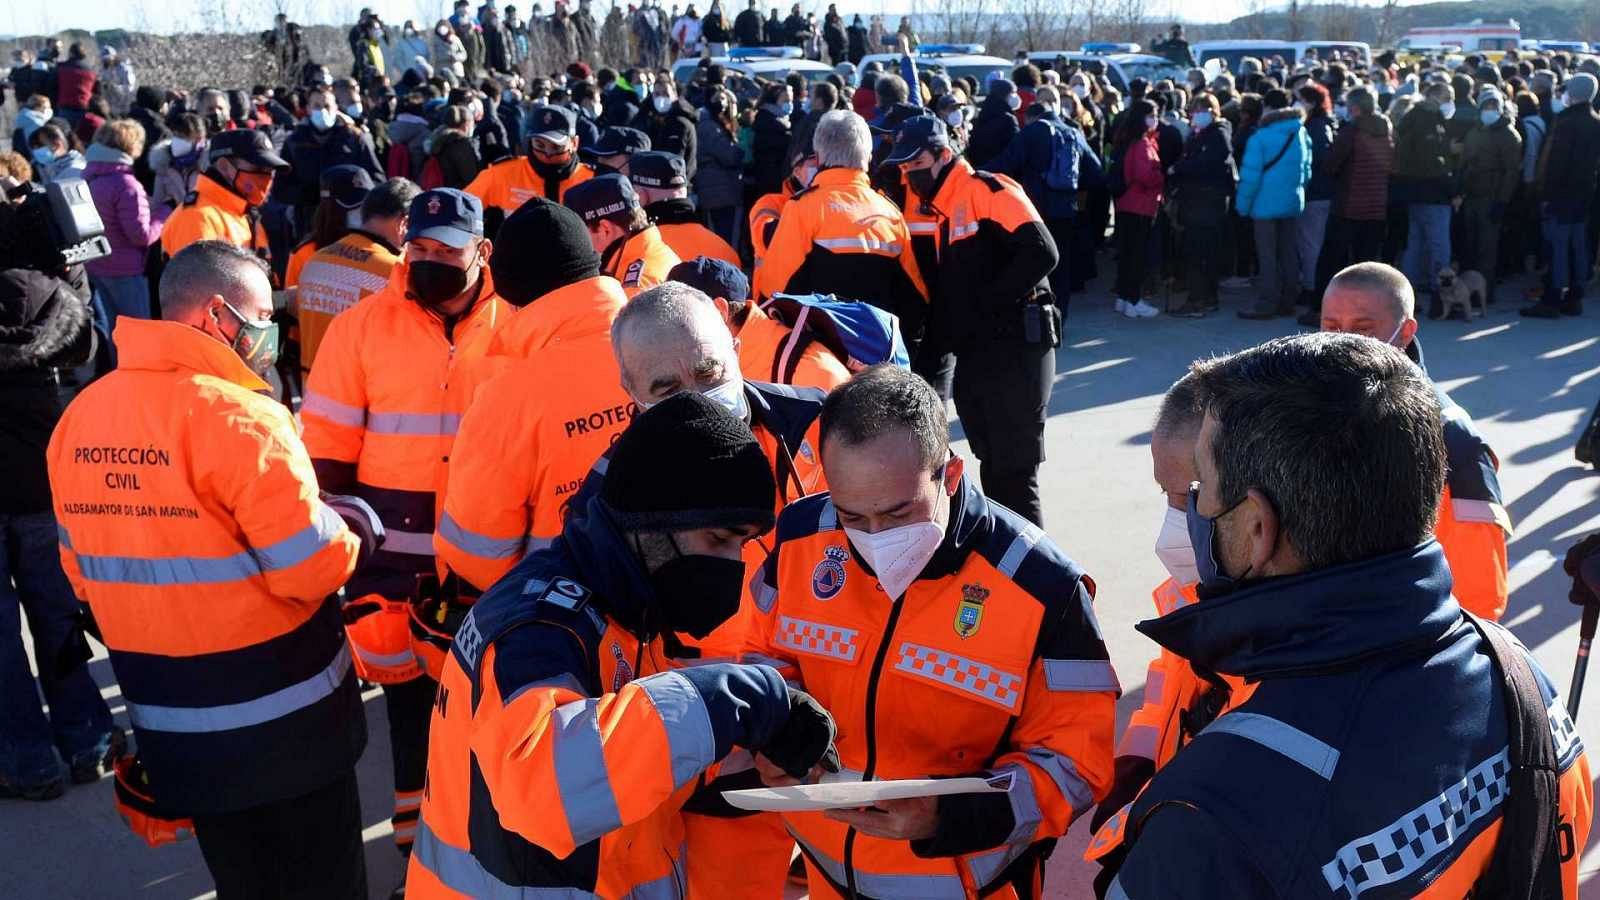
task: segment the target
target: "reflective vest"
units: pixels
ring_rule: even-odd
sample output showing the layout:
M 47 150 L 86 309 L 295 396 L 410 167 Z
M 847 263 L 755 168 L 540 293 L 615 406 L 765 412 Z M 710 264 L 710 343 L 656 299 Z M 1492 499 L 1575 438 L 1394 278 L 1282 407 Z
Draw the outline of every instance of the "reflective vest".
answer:
M 444 670 L 430 728 L 428 784 L 407 877 L 407 896 L 424 898 L 537 896 L 650 900 L 683 897 L 684 873 L 680 808 L 702 776 L 740 735 L 733 693 L 752 719 L 783 714 L 770 706 L 789 703 L 775 674 L 765 670 L 772 691 L 751 693 L 709 689 L 671 668 L 659 639 L 641 643 L 637 632 L 649 590 L 632 551 L 604 512 L 592 511 L 569 524 L 554 546 L 531 555 L 475 604 L 458 633 Z
M 302 369 L 311 370 L 322 340 L 333 318 L 366 297 L 384 288 L 402 257 L 401 250 L 371 233 L 357 230 L 311 255 L 299 274 L 296 298 Z
M 671 270 L 682 260 L 663 240 L 658 227 L 652 225 L 617 240 L 602 255 L 602 272 L 618 281 L 628 297 L 665 282 Z
M 765 299 L 776 293 L 832 293 L 843 299 L 864 300 L 905 318 L 909 307 L 926 305 L 927 291 L 914 258 L 904 217 L 899 209 L 870 187 L 865 171 L 831 167 L 818 173 L 808 188 L 795 194 L 783 208 L 779 223 L 755 273 L 752 286 L 753 297 Z
M 224 344 L 189 326 L 172 322 L 123 318 L 115 329 L 119 368 L 80 392 L 60 420 L 47 450 L 50 486 L 60 533 L 62 562 L 75 593 L 91 607 L 110 655 L 153 791 L 163 807 L 186 814 L 232 812 L 309 793 L 350 772 L 366 743 L 365 720 L 336 606 L 327 599 L 351 575 L 359 545 L 337 514 L 317 500 L 317 479 L 288 411 L 265 393 L 269 388 Z
M 1467 412 L 1436 386 L 1443 424 L 1447 461 L 1447 475 L 1434 532 L 1450 566 L 1455 599 L 1467 610 L 1495 622 L 1505 613 L 1509 591 L 1507 542 L 1514 528 L 1505 508 L 1498 479 L 1498 460 Z
M 621 287 L 607 275 L 552 291 L 516 312 L 493 344 L 492 355 L 480 364 L 475 380 L 490 375 L 474 393 L 456 442 L 435 546 L 441 562 L 472 585 L 486 590 L 531 550 L 546 546 L 561 530 L 566 507 L 576 495 L 586 475 L 637 411 L 623 387 L 610 342 L 610 326 L 626 300 Z
M 877 779 L 921 778 L 989 773 L 1007 777 L 1007 796 L 968 806 L 959 827 L 933 837 L 937 852 L 924 856 L 906 842 L 870 838 L 816 813 L 784 814 L 812 872 L 812 896 L 859 895 L 880 898 L 961 898 L 985 895 L 1013 896 L 1000 875 L 1013 866 L 1037 866 L 1035 844 L 1058 837 L 1109 788 L 1112 780 L 1112 734 L 1117 683 L 1092 611 L 1092 582 L 1036 527 L 987 500 L 964 478 L 953 499 L 946 539 L 922 574 L 898 600 L 888 598 L 851 549 L 828 494 L 815 495 L 789 505 L 780 517 L 771 556 L 754 591 L 762 625 L 749 660 L 773 659 L 833 714 L 838 725 L 837 745 L 844 768 Z
M 195 191 L 185 203 L 172 213 L 162 231 L 161 248 L 169 258 L 188 245 L 203 240 L 219 240 L 250 251 L 265 260 L 270 260 L 270 246 L 257 215 L 244 198 L 217 180 L 208 171 L 200 174 L 196 181 Z
M 594 169 L 586 163 L 578 162 L 571 175 L 563 180 L 551 182 L 536 173 L 527 157 L 514 157 L 491 165 L 478 174 L 464 191 L 478 197 L 486 207 L 497 207 L 508 216 L 530 199 L 537 196 L 561 202 L 570 188 L 595 176 Z
M 292 252 L 287 262 L 283 284 L 286 289 L 298 286 L 303 268 L 313 255 L 320 249 L 312 240 L 308 238 L 296 247 Z
M 450 327 L 404 295 L 404 262 L 388 287 L 332 320 L 309 378 L 302 413 L 306 443 L 325 489 L 356 494 L 369 502 L 385 524 L 386 539 L 383 547 L 351 581 L 347 594 L 354 601 L 370 596 L 403 601 L 416 596 L 418 576 L 434 572 L 433 534 L 436 523 L 436 495 L 445 485 L 447 464 L 468 396 L 456 373 L 484 354 L 496 329 L 508 318 L 510 307 L 496 295 L 486 266 L 478 297 L 471 309 Z M 378 644 L 365 643 L 352 631 L 359 665 L 381 666 L 398 677 L 410 668 L 408 626 L 401 606 L 379 613 L 391 624 Z

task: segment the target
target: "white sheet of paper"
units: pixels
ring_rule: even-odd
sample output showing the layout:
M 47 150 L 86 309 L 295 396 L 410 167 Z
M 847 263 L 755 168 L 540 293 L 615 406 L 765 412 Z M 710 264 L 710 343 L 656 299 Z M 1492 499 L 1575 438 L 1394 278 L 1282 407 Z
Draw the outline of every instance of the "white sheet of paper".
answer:
M 872 806 L 876 801 L 957 794 L 1000 792 L 1006 790 L 1009 774 L 995 779 L 977 777 L 875 781 L 850 781 L 799 785 L 787 787 L 724 791 L 723 797 L 736 808 L 760 811 L 810 811 L 840 808 L 855 808 Z

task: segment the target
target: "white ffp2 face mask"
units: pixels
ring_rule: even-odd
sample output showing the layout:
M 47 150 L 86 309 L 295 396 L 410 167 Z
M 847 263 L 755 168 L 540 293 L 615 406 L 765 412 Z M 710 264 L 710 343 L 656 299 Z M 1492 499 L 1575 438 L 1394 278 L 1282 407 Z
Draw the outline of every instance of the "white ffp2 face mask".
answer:
M 875 573 L 886 594 L 892 599 L 898 599 L 924 569 L 944 539 L 944 528 L 931 521 L 921 521 L 873 533 L 844 528 L 852 545 Z
M 737 418 L 748 419 L 749 409 L 742 379 L 735 377 L 702 392 L 702 396 L 715 402 Z
M 1197 565 L 1189 533 L 1186 511 L 1167 506 L 1155 545 L 1156 555 L 1174 581 L 1181 585 L 1195 584 L 1199 581 Z

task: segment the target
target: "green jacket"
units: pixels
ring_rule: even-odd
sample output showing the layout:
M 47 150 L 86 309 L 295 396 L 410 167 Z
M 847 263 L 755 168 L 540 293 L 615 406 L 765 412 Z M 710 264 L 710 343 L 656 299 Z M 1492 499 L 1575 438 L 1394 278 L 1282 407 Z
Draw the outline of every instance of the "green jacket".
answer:
M 1513 197 L 1520 180 L 1522 161 L 1521 137 L 1512 126 L 1512 119 L 1503 115 L 1495 124 L 1488 126 L 1478 124 L 1466 135 L 1462 169 L 1462 180 L 1465 197 L 1484 199 L 1507 204 Z
M 1408 203 L 1447 204 L 1456 191 L 1453 158 L 1443 118 L 1436 102 L 1424 100 L 1402 117 L 1396 125 L 1396 140 L 1394 174 L 1403 199 Z

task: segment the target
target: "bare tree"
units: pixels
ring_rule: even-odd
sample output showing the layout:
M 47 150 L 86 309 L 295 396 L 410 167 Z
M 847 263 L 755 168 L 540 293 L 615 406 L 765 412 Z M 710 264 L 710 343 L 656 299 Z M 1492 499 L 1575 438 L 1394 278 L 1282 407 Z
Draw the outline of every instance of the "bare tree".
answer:
M 1004 8 L 1014 29 L 1008 36 L 1017 48 L 1031 51 L 1056 49 L 1065 46 L 1065 33 L 1068 27 L 1069 17 L 1066 6 L 1057 0 L 1006 0 Z
M 1264 20 L 1266 9 L 1265 0 L 1247 0 L 1245 23 L 1247 37 L 1253 39 L 1259 39 L 1264 37 Z
M 1107 36 L 1113 39 L 1128 41 L 1139 41 L 1148 37 L 1143 34 L 1148 20 L 1147 0 L 1108 0 L 1105 11 Z
M 1378 15 L 1377 40 L 1375 46 L 1389 47 L 1393 45 L 1397 37 L 1395 25 L 1395 14 L 1399 4 L 1399 0 L 1384 0 Z
M 1303 24 L 1301 16 L 1301 8 L 1299 0 L 1290 0 L 1287 11 L 1288 41 L 1298 41 L 1302 39 Z
M 989 22 L 994 10 L 994 0 L 945 0 L 929 18 L 934 23 L 934 33 L 944 41 L 965 43 L 978 41 L 987 36 Z
M 1359 7 L 1343 3 L 1325 4 L 1322 10 L 1321 38 L 1325 40 L 1352 41 L 1357 38 L 1361 19 Z

